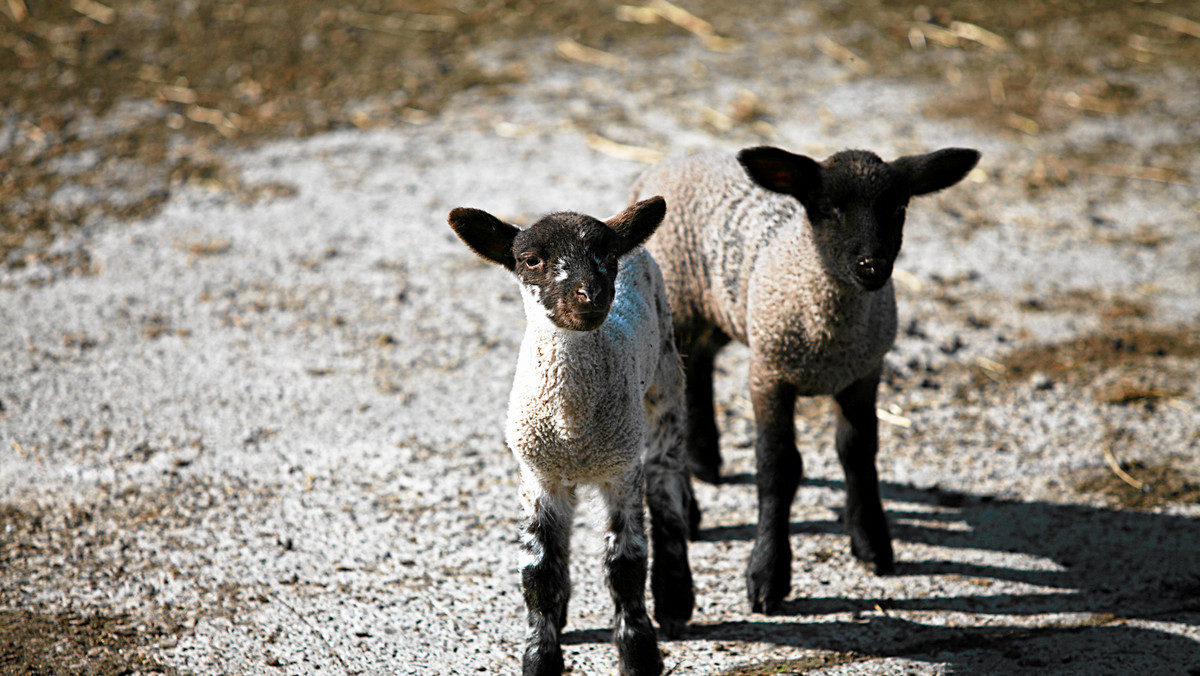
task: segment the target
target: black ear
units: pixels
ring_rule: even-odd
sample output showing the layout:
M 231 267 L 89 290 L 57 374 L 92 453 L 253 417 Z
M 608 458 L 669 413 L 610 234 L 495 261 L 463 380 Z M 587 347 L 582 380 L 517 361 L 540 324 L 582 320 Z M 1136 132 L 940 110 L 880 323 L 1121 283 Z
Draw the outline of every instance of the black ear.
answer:
M 622 256 L 647 240 L 655 231 L 665 216 L 666 206 L 664 198 L 659 195 L 635 203 L 606 221 L 606 225 L 616 232 L 620 240 L 618 256 Z
M 945 148 L 927 154 L 900 157 L 892 162 L 892 166 L 906 176 L 911 192 L 913 196 L 926 194 L 947 188 L 961 181 L 980 159 L 980 153 L 974 149 L 956 148 Z
M 513 240 L 520 231 L 514 226 L 505 223 L 488 213 L 477 209 L 460 207 L 452 210 L 448 217 L 448 223 L 462 241 L 477 254 L 490 261 L 500 264 L 510 271 L 515 269 L 516 262 L 512 252 Z
M 806 206 L 821 190 L 820 165 L 809 157 L 791 153 L 776 147 L 760 146 L 741 150 L 738 154 L 737 159 L 753 182 L 767 190 L 797 197 Z

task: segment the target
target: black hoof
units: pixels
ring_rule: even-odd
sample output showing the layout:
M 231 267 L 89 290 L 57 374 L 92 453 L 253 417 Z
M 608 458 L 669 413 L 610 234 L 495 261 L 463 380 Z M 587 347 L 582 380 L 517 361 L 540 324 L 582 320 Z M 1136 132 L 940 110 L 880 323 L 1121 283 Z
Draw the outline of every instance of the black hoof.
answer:
M 783 606 L 783 602 L 790 590 L 790 582 L 771 581 L 767 579 L 757 579 L 752 573 L 748 578 L 748 597 L 752 612 L 771 615 L 779 613 Z
M 851 553 L 858 560 L 870 566 L 875 575 L 882 576 L 891 574 L 895 572 L 894 554 L 890 542 L 885 543 L 878 547 L 860 546 L 852 539 Z
M 544 646 L 539 651 L 536 647 L 532 647 L 526 652 L 522 670 L 523 676 L 559 676 L 563 673 L 565 666 L 560 646 L 553 646 Z
M 619 661 L 619 673 L 623 676 L 659 676 L 663 670 L 663 663 L 658 647 L 655 633 L 647 617 L 644 625 L 639 622 L 639 627 L 623 626 L 619 620 L 615 638 Z

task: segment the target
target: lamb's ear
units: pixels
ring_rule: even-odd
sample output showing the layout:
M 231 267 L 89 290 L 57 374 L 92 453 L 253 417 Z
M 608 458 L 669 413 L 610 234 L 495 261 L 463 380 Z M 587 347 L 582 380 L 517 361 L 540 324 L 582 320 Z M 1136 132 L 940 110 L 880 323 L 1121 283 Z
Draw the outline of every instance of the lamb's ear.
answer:
M 448 223 L 462 241 L 472 250 L 483 258 L 501 265 L 510 271 L 515 269 L 516 262 L 512 252 L 513 240 L 520 231 L 516 227 L 505 223 L 488 213 L 477 209 L 460 207 L 452 210 L 448 217 Z
M 892 162 L 892 166 L 906 176 L 912 196 L 926 194 L 947 188 L 961 181 L 980 159 L 980 154 L 977 150 L 962 148 L 945 148 L 927 154 L 900 157 Z
M 820 164 L 806 156 L 794 154 L 779 148 L 770 146 L 759 146 L 741 150 L 737 155 L 737 159 L 753 182 L 767 190 L 794 196 L 807 206 L 821 191 Z
M 606 221 L 606 225 L 614 230 L 619 237 L 618 256 L 623 256 L 647 240 L 653 234 L 664 218 L 666 210 L 665 199 L 659 195 L 634 203 L 623 211 Z

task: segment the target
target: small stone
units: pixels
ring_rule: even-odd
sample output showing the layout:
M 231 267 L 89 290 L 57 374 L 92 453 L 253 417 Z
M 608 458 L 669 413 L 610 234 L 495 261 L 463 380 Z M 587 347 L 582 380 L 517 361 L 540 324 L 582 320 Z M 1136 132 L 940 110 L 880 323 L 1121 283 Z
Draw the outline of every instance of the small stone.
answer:
M 942 344 L 939 348 L 942 353 L 949 355 L 955 354 L 963 348 L 965 344 L 959 336 L 955 335 L 952 340 Z

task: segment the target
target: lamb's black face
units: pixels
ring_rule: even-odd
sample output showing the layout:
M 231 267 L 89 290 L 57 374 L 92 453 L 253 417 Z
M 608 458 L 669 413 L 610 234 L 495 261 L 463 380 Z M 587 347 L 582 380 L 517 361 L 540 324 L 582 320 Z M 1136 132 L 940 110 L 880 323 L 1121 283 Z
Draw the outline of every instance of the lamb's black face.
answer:
M 947 148 L 922 155 L 909 155 L 885 163 L 871 151 L 853 150 L 839 152 L 819 164 L 807 156 L 793 154 L 778 148 L 763 146 L 742 150 L 737 156 L 752 181 L 766 189 L 795 197 L 805 208 L 824 263 L 832 274 L 869 291 L 881 289 L 887 284 L 900 249 L 907 205 L 911 197 L 938 191 L 959 182 L 978 162 L 980 155 L 975 149 Z
M 614 231 L 599 220 L 578 213 L 557 213 L 546 216 L 513 238 L 512 252 L 516 263 L 514 271 L 528 295 L 541 305 L 550 321 L 560 328 L 577 331 L 590 331 L 599 328 L 606 319 L 613 300 L 619 253 L 619 237 Z
M 523 231 L 482 210 L 459 207 L 448 213 L 448 224 L 468 247 L 482 257 L 514 273 L 521 283 L 527 313 L 545 314 L 554 325 L 565 330 L 592 331 L 603 324 L 613 303 L 619 258 L 636 249 L 654 233 L 664 217 L 667 205 L 661 196 L 654 196 L 632 204 L 605 222 L 578 213 L 564 212 L 550 214 Z
M 822 193 L 806 209 L 815 234 L 839 276 L 869 291 L 881 289 L 889 280 L 901 246 L 903 229 L 909 196 L 896 170 L 873 154 L 865 151 L 844 151 L 834 155 L 821 164 Z

